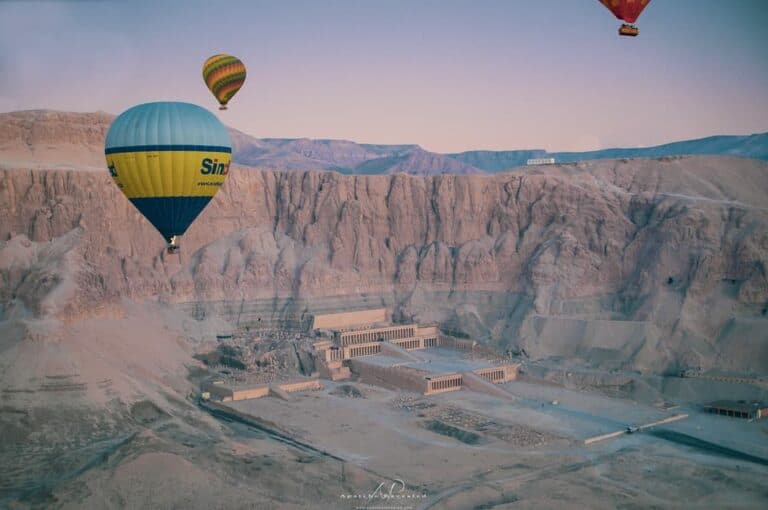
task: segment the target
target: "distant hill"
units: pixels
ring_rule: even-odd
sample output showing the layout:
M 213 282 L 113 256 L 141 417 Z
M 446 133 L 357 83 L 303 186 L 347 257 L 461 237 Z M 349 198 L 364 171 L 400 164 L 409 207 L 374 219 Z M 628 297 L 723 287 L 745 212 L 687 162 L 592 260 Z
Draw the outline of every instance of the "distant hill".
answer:
M 454 154 L 447 154 L 446 156 L 476 167 L 485 171 L 494 173 L 518 166 L 525 166 L 527 160 L 533 158 L 555 158 L 556 162 L 571 162 L 589 160 L 631 158 L 653 158 L 667 156 L 696 155 L 729 155 L 764 160 L 768 160 L 768 132 L 754 135 L 734 136 L 723 135 L 676 142 L 652 147 L 640 148 L 617 148 L 583 152 L 555 152 L 551 153 L 541 150 L 485 151 L 471 151 Z
M 427 151 L 417 145 L 389 145 L 361 144 L 346 140 L 265 138 L 259 139 L 230 128 L 233 145 L 233 161 L 239 165 L 291 171 L 332 170 L 342 173 L 367 175 L 403 173 L 422 175 L 495 173 L 526 165 L 527 159 L 551 157 L 558 162 L 570 162 L 586 160 L 630 158 L 652 158 L 683 155 L 727 155 L 768 160 L 768 133 L 745 136 L 715 136 L 645 148 L 621 148 L 584 152 L 548 152 L 543 149 L 499 151 L 470 151 L 453 154 L 441 154 Z M 0 167 L 55 167 L 99 170 L 103 168 L 103 140 L 114 116 L 104 112 L 76 113 L 47 110 L 31 110 L 0 114 Z
M 389 174 L 401 172 L 417 175 L 495 173 L 526 165 L 527 159 L 540 158 L 553 158 L 558 162 L 572 162 L 588 160 L 634 158 L 655 158 L 667 156 L 698 155 L 730 155 L 762 160 L 768 160 L 768 133 L 741 136 L 725 135 L 675 142 L 658 146 L 642 148 L 620 148 L 581 152 L 548 152 L 542 149 L 501 151 L 472 151 L 450 154 L 440 154 L 427 151 L 416 145 L 370 145 L 341 140 L 281 139 L 257 139 L 244 135 L 243 145 L 235 150 L 235 161 L 243 165 L 262 166 L 292 170 L 326 169 L 348 174 Z
M 360 174 L 365 175 L 403 173 L 419 175 L 484 173 L 480 169 L 444 155 L 427 151 L 416 145 L 385 145 L 361 144 L 344 140 L 283 139 L 273 138 L 257 139 L 232 129 L 234 161 L 242 165 L 302 171 L 320 169 L 337 171 L 346 174 Z
M 500 151 L 479 150 L 445 155 L 448 157 L 473 166 L 485 171 L 494 173 L 512 168 L 526 165 L 527 159 L 550 157 L 546 151 L 542 149 L 535 150 L 522 150 Z
M 429 152 L 415 145 L 414 148 L 395 153 L 391 155 L 366 161 L 341 173 L 370 175 L 381 174 L 407 173 L 414 175 L 428 175 L 451 174 L 463 175 L 479 173 L 484 173 L 481 169 L 464 163 L 441 154 Z

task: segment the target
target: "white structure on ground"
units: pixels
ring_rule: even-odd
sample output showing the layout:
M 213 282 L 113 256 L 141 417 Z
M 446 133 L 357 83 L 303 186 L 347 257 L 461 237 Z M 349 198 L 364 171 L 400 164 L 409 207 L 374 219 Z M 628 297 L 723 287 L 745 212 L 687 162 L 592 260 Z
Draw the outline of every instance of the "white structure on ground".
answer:
M 529 165 L 544 165 L 555 164 L 555 158 L 534 158 L 532 159 L 528 159 L 526 164 Z

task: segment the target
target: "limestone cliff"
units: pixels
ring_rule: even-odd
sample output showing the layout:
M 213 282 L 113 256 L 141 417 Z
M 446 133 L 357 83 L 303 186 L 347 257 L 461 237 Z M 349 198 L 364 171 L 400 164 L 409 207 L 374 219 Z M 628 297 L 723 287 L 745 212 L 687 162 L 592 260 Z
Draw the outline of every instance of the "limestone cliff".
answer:
M 768 371 L 768 279 L 768 163 L 720 156 L 589 162 L 489 176 L 348 176 L 325 172 L 284 173 L 235 167 L 224 187 L 183 238 L 181 256 L 165 254 L 163 240 L 123 196 L 104 173 L 21 169 L 0 171 L 0 308 L 5 318 L 53 314 L 67 319 L 101 311 L 123 298 L 169 302 L 203 302 L 282 297 L 320 300 L 323 296 L 388 295 L 400 316 L 442 321 L 504 348 L 524 348 L 530 356 L 571 355 L 658 370 L 720 365 L 733 371 Z

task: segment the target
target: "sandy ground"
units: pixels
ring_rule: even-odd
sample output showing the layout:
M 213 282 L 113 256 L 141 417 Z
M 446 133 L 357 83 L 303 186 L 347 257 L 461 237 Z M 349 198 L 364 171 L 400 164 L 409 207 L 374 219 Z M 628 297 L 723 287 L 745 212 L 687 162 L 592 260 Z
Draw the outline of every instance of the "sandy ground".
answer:
M 125 305 L 123 313 L 69 324 L 31 320 L 0 322 L 0 378 L 2 385 L 0 417 L 0 508 L 192 508 L 275 508 L 366 509 L 385 508 L 765 508 L 768 449 L 768 420 L 751 422 L 701 414 L 696 404 L 705 389 L 749 395 L 754 389 L 710 382 L 702 388 L 673 389 L 678 408 L 666 412 L 652 405 L 663 393 L 644 400 L 617 398 L 600 393 L 518 381 L 503 385 L 515 398 L 509 401 L 461 390 L 428 398 L 356 383 L 327 383 L 324 390 L 295 395 L 288 401 L 272 397 L 231 404 L 237 410 L 267 419 L 303 442 L 343 459 L 339 460 L 281 442 L 263 431 L 214 417 L 198 406 L 195 396 L 205 371 L 192 354 L 209 350 L 224 323 L 196 320 L 155 303 Z M 681 412 L 689 412 L 689 419 L 662 427 L 673 436 L 660 436 L 644 432 L 585 447 L 585 438 Z M 356 392 L 340 391 L 342 384 L 352 384 L 365 398 L 345 397 Z
M 198 408 L 192 396 L 198 387 L 196 376 L 202 369 L 192 355 L 199 350 L 205 351 L 222 325 L 213 321 L 199 322 L 152 303 L 126 306 L 125 313 L 68 324 L 33 320 L 0 322 L 0 397 L 0 508 L 206 508 L 306 508 L 308 502 L 316 502 L 320 508 L 333 508 L 341 491 L 355 492 L 370 476 L 352 466 L 341 475 L 340 463 L 308 456 L 249 429 L 233 429 Z
M 624 428 L 626 424 L 644 424 L 682 411 L 678 409 L 668 412 L 634 402 L 550 386 L 513 382 L 503 385 L 520 399 L 514 403 L 465 391 L 443 394 L 426 399 L 411 395 L 416 403 L 410 410 L 391 405 L 404 395 L 362 384 L 355 385 L 367 398 L 346 398 L 333 395 L 337 384 L 328 384 L 326 390 L 297 396 L 291 403 L 272 398 L 231 403 L 232 408 L 256 416 L 266 417 L 312 444 L 321 445 L 331 452 L 374 473 L 403 480 L 409 490 L 428 494 L 426 499 L 403 503 L 401 508 L 677 508 L 763 508 L 768 499 L 762 480 L 768 472 L 768 466 L 711 454 L 644 433 L 629 435 L 585 447 L 584 438 Z M 692 414 L 689 419 L 663 427 L 767 458 L 768 422 L 750 422 L 705 415 L 694 409 L 683 409 Z M 478 444 L 468 444 L 424 428 L 423 423 L 446 408 L 485 418 L 509 427 L 520 425 L 543 434 L 547 440 L 541 445 L 504 441 L 482 433 Z M 418 402 L 435 404 L 431 407 L 419 407 Z

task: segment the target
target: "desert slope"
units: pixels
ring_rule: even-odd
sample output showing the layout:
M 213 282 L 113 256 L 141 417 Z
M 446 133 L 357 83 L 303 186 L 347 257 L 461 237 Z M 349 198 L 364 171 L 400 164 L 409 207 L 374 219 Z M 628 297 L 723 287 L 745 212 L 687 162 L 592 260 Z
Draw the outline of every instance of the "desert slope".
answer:
M 0 172 L 0 305 L 4 319 L 54 316 L 70 320 L 107 310 L 122 298 L 180 303 L 289 298 L 318 303 L 328 296 L 380 296 L 402 316 L 443 322 L 503 348 L 524 349 L 533 357 L 567 355 L 659 372 L 689 367 L 765 373 L 768 369 L 768 280 L 768 163 L 725 157 L 690 157 L 653 160 L 599 161 L 494 175 L 416 177 L 407 175 L 351 176 L 319 172 L 286 173 L 235 168 L 225 186 L 183 239 L 181 257 L 164 254 L 163 241 L 102 173 L 10 169 Z

